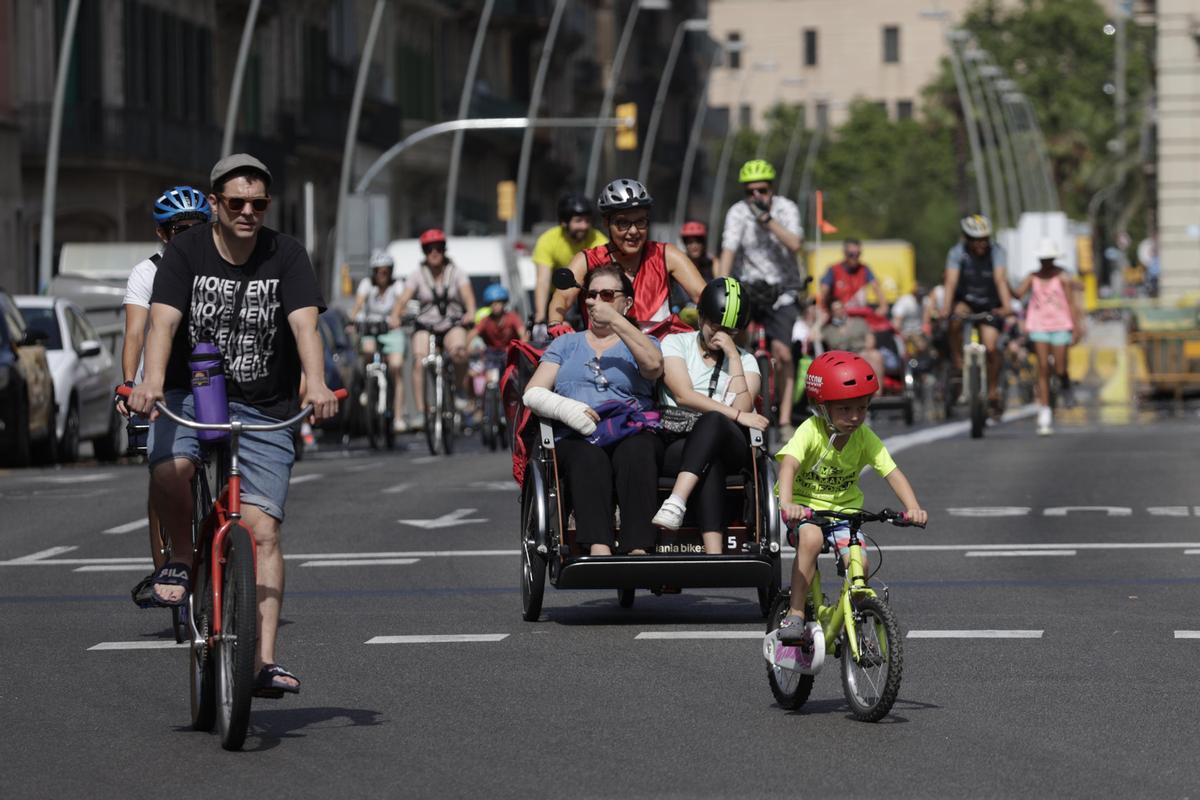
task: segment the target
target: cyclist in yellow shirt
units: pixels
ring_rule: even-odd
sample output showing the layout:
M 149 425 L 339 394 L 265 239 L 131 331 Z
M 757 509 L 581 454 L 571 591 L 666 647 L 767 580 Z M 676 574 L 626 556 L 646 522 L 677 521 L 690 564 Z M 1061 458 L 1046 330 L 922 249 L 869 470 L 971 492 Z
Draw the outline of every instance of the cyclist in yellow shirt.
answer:
M 582 194 L 570 193 L 559 199 L 558 210 L 559 225 L 544 232 L 536 241 L 532 255 L 533 262 L 538 267 L 535 294 L 534 323 L 539 324 L 546 322 L 547 308 L 551 293 L 551 273 L 557 267 L 568 267 L 574 255 L 585 249 L 607 244 L 607 237 L 593 227 L 593 203 Z

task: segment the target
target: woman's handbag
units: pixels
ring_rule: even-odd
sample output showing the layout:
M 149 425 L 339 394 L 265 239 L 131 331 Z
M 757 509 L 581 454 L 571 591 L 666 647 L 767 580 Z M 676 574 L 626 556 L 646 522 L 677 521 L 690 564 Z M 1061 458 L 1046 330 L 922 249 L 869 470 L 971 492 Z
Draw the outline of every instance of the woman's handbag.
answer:
M 660 411 L 661 429 L 669 433 L 686 435 L 692 431 L 696 423 L 702 415 L 702 412 L 676 406 L 674 407 L 663 407 Z M 707 397 L 712 398 L 715 392 L 724 358 L 724 353 L 720 352 L 717 356 L 715 365 L 710 377 Z
M 658 429 L 660 420 L 659 412 L 652 410 L 642 410 L 634 398 L 626 401 L 618 400 L 606 401 L 593 409 L 601 417 L 593 433 L 587 437 L 587 441 L 598 446 L 603 447 L 618 443 L 625 438 L 646 429 Z

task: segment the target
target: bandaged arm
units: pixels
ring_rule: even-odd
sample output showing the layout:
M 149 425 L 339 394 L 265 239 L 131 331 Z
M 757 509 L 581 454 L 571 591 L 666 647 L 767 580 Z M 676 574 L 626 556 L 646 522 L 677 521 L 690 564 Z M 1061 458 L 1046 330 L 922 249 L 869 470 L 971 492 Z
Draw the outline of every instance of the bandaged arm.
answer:
M 523 396 L 523 401 L 526 406 L 540 416 L 560 421 L 584 436 L 589 436 L 595 431 L 596 423 L 585 413 L 590 407 L 585 403 L 565 397 L 542 387 L 535 386 L 527 389 Z

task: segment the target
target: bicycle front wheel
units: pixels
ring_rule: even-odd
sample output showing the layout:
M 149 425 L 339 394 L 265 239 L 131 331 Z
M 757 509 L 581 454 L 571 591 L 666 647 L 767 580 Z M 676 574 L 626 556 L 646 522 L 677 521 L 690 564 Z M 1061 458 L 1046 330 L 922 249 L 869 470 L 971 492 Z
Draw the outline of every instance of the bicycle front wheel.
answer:
M 986 400 L 983 390 L 983 377 L 981 364 L 974 364 L 969 367 L 967 388 L 969 401 L 970 423 L 970 438 L 982 438 L 986 420 Z
M 456 383 L 453 362 L 447 361 L 443 371 L 441 396 L 441 422 L 442 452 L 447 455 L 451 454 L 453 450 L 457 413 L 455 398 L 456 394 L 455 389 Z
M 779 667 L 768 662 L 766 666 L 769 685 L 776 700 L 783 708 L 790 710 L 799 709 L 807 700 L 811 692 L 815 676 Z M 766 632 L 769 634 L 777 629 L 788 612 L 790 601 L 790 591 L 781 591 L 776 596 L 768 617 Z
M 215 695 L 214 691 L 215 673 L 211 650 L 206 644 L 211 631 L 211 593 L 207 560 L 202 558 L 198 562 L 193 572 L 189 619 L 190 623 L 188 627 L 192 637 L 189 652 L 191 707 L 191 722 L 193 730 L 212 731 L 215 719 Z
M 218 703 L 217 721 L 223 747 L 228 750 L 241 749 L 247 732 L 254 680 L 254 667 L 256 648 L 257 610 L 253 544 L 250 532 L 240 525 L 234 525 L 228 532 L 225 555 L 226 560 L 222 582 L 223 595 L 221 612 L 222 626 L 221 638 L 216 647 Z
M 903 656 L 898 624 L 890 607 L 878 597 L 865 597 L 854 601 L 854 616 L 859 656 L 855 661 L 844 632 L 841 645 L 842 679 L 844 694 L 853 715 L 860 721 L 875 722 L 887 715 L 896 700 L 901 682 Z
M 384 415 L 381 410 L 380 395 L 380 381 L 373 375 L 368 377 L 367 384 L 367 405 L 366 410 L 368 443 L 371 450 L 378 450 L 384 442 Z
M 428 447 L 431 455 L 438 455 L 441 447 L 441 428 L 440 397 L 442 392 L 440 371 L 431 366 L 426 365 L 425 369 L 424 382 L 424 405 L 425 435 Z

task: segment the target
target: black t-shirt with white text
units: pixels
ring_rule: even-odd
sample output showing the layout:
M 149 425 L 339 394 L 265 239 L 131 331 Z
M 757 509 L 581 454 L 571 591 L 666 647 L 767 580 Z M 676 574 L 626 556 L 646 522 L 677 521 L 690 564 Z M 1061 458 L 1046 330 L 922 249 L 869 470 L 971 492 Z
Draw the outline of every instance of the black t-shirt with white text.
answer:
M 300 362 L 295 340 L 287 318 L 291 312 L 308 306 L 324 311 L 324 304 L 308 254 L 296 239 L 267 228 L 260 229 L 255 248 L 245 265 L 230 264 L 217 251 L 210 225 L 199 225 L 174 237 L 165 250 L 156 273 L 151 302 L 172 306 L 185 315 L 173 341 L 164 382 L 164 389 L 190 389 L 189 355 L 198 341 L 213 341 L 223 355 L 228 399 L 248 404 L 277 419 L 285 419 L 299 411 Z M 233 317 L 238 294 L 245 287 L 236 326 Z

